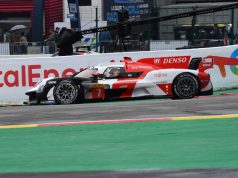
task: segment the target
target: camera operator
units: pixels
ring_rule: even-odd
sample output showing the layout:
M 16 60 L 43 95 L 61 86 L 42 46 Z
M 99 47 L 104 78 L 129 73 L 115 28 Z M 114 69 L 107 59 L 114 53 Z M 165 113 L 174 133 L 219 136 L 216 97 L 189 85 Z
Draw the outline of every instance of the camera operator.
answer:
M 114 45 L 113 51 L 115 51 L 117 44 L 118 40 L 119 42 L 119 47 L 121 52 L 121 47 L 123 44 L 124 51 L 127 51 L 126 45 L 124 43 L 124 38 L 130 34 L 131 30 L 131 26 L 128 24 L 122 24 L 128 22 L 129 18 L 129 14 L 127 10 L 123 7 L 118 11 L 118 21 L 117 26 L 118 24 L 117 30 L 116 41 Z
M 59 50 L 59 56 L 62 56 L 73 55 L 73 44 L 78 41 L 82 41 L 81 40 L 83 37 L 80 31 L 71 29 L 67 29 L 66 27 L 63 27 L 60 32 L 59 35 L 59 41 L 57 45 L 57 46 Z
M 118 22 L 119 26 L 118 28 L 119 36 L 120 38 L 124 38 L 126 36 L 130 33 L 131 29 L 130 25 L 124 25 L 120 24 L 123 23 L 128 22 L 129 18 L 129 14 L 127 10 L 123 7 L 118 11 Z
M 118 22 L 123 22 L 121 23 L 126 22 L 129 20 L 129 14 L 127 10 L 123 7 L 118 11 Z

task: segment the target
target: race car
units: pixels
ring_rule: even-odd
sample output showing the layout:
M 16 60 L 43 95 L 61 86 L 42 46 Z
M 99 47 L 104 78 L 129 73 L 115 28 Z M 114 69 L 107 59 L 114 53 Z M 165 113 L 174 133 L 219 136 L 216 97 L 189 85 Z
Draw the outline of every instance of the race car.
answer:
M 195 58 L 191 59 L 186 67 L 184 66 L 174 65 L 171 69 L 170 65 L 165 64 L 166 60 L 172 62 L 172 59 L 164 59 L 162 64 L 159 63 L 157 58 L 134 61 L 127 57 L 126 57 L 119 62 L 112 61 L 112 62 L 104 64 L 100 64 L 96 66 L 88 68 L 69 77 L 47 78 L 37 83 L 35 87 L 27 91 L 26 93 L 29 97 L 29 104 L 37 104 L 51 102 L 58 104 L 70 104 L 83 102 L 89 100 L 99 100 L 119 98 L 133 98 L 151 96 L 164 96 L 176 99 L 190 99 L 202 95 L 213 95 L 213 86 L 208 73 L 204 72 L 205 70 L 213 67 L 213 63 L 212 59 L 202 58 Z M 175 60 L 182 62 L 183 58 Z M 154 60 L 154 64 L 150 63 Z

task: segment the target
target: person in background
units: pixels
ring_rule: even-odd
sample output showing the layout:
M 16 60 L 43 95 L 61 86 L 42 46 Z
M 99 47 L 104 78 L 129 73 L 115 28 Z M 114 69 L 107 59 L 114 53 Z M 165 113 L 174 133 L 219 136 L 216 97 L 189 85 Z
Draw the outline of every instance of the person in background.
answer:
M 49 54 L 51 54 L 55 53 L 55 46 L 56 48 L 55 44 L 56 38 L 56 34 L 54 30 L 52 29 L 54 28 L 50 28 L 49 32 L 49 36 L 47 40 L 45 41 L 48 43 L 49 47 Z
M 27 50 L 28 44 L 27 39 L 24 32 L 21 32 L 20 42 L 20 46 L 21 54 L 27 54 Z
M 73 55 L 73 44 L 78 41 L 82 41 L 81 40 L 83 37 L 81 32 L 77 30 L 69 29 L 68 29 L 65 27 L 63 27 L 60 32 L 59 37 L 59 41 L 57 45 L 57 46 L 59 50 L 59 56 L 64 56 Z
M 32 28 L 30 28 L 26 36 L 27 38 L 27 40 L 28 42 L 32 42 Z
M 214 24 L 214 26 L 211 32 L 210 33 L 213 39 L 222 39 L 222 34 L 221 30 L 218 25 L 219 24 Z
M 4 43 L 10 43 L 11 41 L 11 36 L 10 32 L 5 29 L 4 31 L 3 40 Z
M 123 6 L 118 12 L 118 26 L 116 40 L 113 50 L 114 51 L 116 47 L 118 40 L 119 42 L 120 51 L 121 51 L 121 47 L 123 46 L 123 50 L 126 51 L 127 51 L 127 48 L 124 42 L 124 38 L 127 36 L 129 36 L 131 31 L 131 25 L 129 24 L 123 24 L 129 21 L 129 13 Z
M 198 38 L 200 41 L 200 47 L 204 47 L 208 46 L 208 40 L 209 36 L 205 29 L 203 28 L 199 30 Z
M 16 30 L 14 31 L 12 31 L 12 38 L 11 43 L 12 41 L 11 46 L 11 54 L 21 54 L 20 45 L 19 46 L 21 36 L 20 33 L 20 31 Z
M 59 41 L 59 35 L 60 29 L 61 28 L 57 27 L 55 29 L 55 43 L 57 44 Z
M 235 40 L 236 38 L 235 43 L 238 44 L 238 24 L 236 29 L 235 36 Z
M 118 22 L 122 22 L 120 23 L 127 22 L 129 19 L 129 13 L 123 6 L 118 12 Z
M 233 33 L 232 27 L 233 29 L 232 24 L 227 24 L 225 34 L 227 38 L 228 42 L 228 45 L 233 45 L 234 44 L 235 36 Z
M 17 30 L 15 31 L 13 31 L 12 34 L 12 42 L 15 43 L 19 43 L 20 42 L 20 38 L 21 36 L 19 31 Z
M 131 26 L 129 25 L 121 25 L 121 23 L 125 23 L 129 21 L 129 13 L 123 6 L 118 12 L 118 19 L 119 27 L 118 32 L 119 38 L 123 39 L 125 36 L 129 35 L 131 30 Z
M 112 41 L 111 33 L 108 31 L 102 31 L 104 32 L 100 32 L 99 37 L 100 49 L 100 53 L 104 53 L 107 52 L 107 43 L 109 48 L 110 46 L 109 47 L 110 43 L 111 39 Z

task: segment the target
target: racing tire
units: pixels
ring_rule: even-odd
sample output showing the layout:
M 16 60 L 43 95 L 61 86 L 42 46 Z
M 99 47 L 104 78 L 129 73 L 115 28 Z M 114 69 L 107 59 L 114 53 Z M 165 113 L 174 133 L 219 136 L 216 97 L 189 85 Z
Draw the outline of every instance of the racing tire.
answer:
M 174 97 L 174 99 L 190 99 L 194 97 L 199 95 L 200 89 L 200 84 L 196 76 L 190 73 L 183 73 L 179 75 L 174 79 L 172 86 L 173 93 Z
M 79 87 L 74 81 L 70 80 L 64 80 L 60 82 L 54 87 L 53 94 L 56 104 L 74 104 L 79 102 L 81 97 L 80 97 L 82 92 L 81 91 Z

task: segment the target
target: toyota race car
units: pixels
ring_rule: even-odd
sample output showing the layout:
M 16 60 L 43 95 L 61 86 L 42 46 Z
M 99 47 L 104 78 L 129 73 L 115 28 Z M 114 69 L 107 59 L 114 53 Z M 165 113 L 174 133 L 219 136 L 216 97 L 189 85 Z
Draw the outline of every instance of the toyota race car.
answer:
M 177 99 L 190 99 L 196 96 L 213 94 L 213 88 L 209 74 L 204 72 L 206 70 L 213 67 L 213 62 L 211 58 L 195 58 L 186 60 L 186 57 L 177 59 L 182 63 L 184 63 L 183 66 L 173 64 L 173 67 L 169 64 L 174 59 L 158 58 L 141 59 L 136 62 L 127 57 L 119 62 L 111 62 L 106 64 L 102 64 L 92 67 L 90 67 L 69 77 L 53 78 L 47 78 L 37 83 L 35 87 L 27 91 L 26 93 L 29 97 L 29 104 L 38 104 L 52 102 L 58 104 L 69 104 L 78 103 L 89 100 L 93 100 L 121 98 L 132 98 L 150 96 L 165 96 Z

